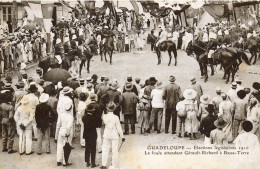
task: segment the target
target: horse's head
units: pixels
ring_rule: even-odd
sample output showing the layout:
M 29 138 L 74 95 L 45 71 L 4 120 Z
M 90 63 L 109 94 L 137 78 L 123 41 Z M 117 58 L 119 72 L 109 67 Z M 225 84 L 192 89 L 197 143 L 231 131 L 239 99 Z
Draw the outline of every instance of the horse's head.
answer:
M 186 52 L 188 56 L 191 56 L 194 51 L 193 42 L 191 42 L 193 41 L 189 42 L 187 47 L 186 48 Z

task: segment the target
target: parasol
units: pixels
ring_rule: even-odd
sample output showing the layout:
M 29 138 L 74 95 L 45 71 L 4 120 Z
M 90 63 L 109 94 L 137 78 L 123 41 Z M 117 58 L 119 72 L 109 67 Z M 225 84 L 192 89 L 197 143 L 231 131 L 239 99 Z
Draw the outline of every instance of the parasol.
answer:
M 68 81 L 66 80 L 71 77 L 70 73 L 64 69 L 56 68 L 57 69 L 53 69 L 44 74 L 43 79 L 47 81 L 52 81 L 50 82 L 56 83 L 60 81 L 64 82 Z
M 68 141 L 68 136 L 66 136 L 67 140 L 63 148 L 64 154 L 64 159 L 67 167 L 68 164 L 68 160 L 71 152 L 72 147 L 70 145 Z

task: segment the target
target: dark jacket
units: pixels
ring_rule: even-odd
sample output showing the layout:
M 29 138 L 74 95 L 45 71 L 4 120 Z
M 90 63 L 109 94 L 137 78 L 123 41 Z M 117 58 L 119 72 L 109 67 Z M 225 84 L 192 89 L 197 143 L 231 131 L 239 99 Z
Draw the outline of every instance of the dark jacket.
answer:
M 96 130 L 97 126 L 97 119 L 92 112 L 87 112 L 86 110 L 84 117 L 83 115 L 82 120 L 84 124 L 83 138 L 85 139 L 86 143 L 86 144 L 91 145 L 96 145 L 97 134 Z
M 37 128 L 44 130 L 48 128 L 49 127 L 49 123 L 51 123 L 52 122 L 54 117 L 55 117 L 54 111 L 52 110 L 51 106 L 46 103 L 40 103 L 40 104 L 36 106 L 35 114 L 35 118 L 37 126 Z
M 62 49 L 60 45 L 61 44 L 57 44 L 56 46 L 55 44 L 55 55 L 61 55 L 62 53 Z
M 70 46 L 68 42 L 66 42 L 66 44 L 65 42 L 63 46 L 64 48 L 64 53 L 68 53 L 70 50 Z
M 14 118 L 14 108 L 11 104 L 3 103 L 1 104 L 0 105 L 0 116 L 2 116 L 2 120 L 1 123 L 4 124 L 14 124 L 15 122 L 13 116 Z
M 138 101 L 138 97 L 135 93 L 131 92 L 125 92 L 127 93 L 123 93 L 122 96 L 122 113 L 127 115 L 128 114 L 135 114 L 136 112 L 136 105 Z
M 102 102 L 106 104 L 112 101 L 117 104 L 120 104 L 122 100 L 121 98 L 121 94 L 120 92 L 116 90 L 111 90 L 111 89 L 109 90 L 104 94 L 101 96 L 102 101 L 103 100 Z
M 105 94 L 109 89 L 110 88 L 106 85 L 101 85 L 103 86 L 100 86 L 97 93 L 99 100 L 99 104 L 104 106 L 105 104 L 101 98 L 101 96 Z
M 134 92 L 138 97 L 138 91 L 135 85 L 133 84 L 132 83 L 133 87 L 131 91 L 132 92 Z M 125 87 L 124 85 L 123 92 L 124 94 L 126 92 Z
M 215 129 L 216 129 L 216 126 L 214 125 L 214 121 L 218 118 L 212 115 L 209 115 L 207 116 L 204 118 L 203 118 L 201 123 L 200 124 L 199 130 L 203 135 L 204 133 L 206 137 L 210 137 L 210 132 Z
M 167 85 L 164 90 L 163 94 L 163 98 L 165 101 L 165 108 L 176 108 L 176 104 L 179 102 L 181 97 L 182 97 L 182 93 L 180 87 L 179 85 L 178 87 L 178 85 L 174 83 L 171 83 Z
M 97 128 L 101 128 L 102 124 L 102 118 L 101 118 L 103 110 L 99 104 L 95 102 L 93 102 L 88 105 L 93 105 L 95 110 L 93 113 L 93 114 L 96 118 L 97 126 Z

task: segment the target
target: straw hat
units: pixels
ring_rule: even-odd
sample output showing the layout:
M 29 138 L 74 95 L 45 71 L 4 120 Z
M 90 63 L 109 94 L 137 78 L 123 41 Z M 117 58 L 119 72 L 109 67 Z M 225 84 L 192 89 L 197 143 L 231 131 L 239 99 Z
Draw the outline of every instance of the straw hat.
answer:
M 113 82 L 110 87 L 112 90 L 117 90 L 119 87 L 117 83 L 115 82 Z
M 106 107 L 108 111 L 108 112 L 112 112 L 116 109 L 116 105 L 113 101 L 109 103 L 106 105 Z
M 63 88 L 62 93 L 65 94 L 71 93 L 73 90 L 73 89 L 67 86 Z
M 233 89 L 236 89 L 237 87 L 237 83 L 235 82 L 234 81 L 231 85 L 232 90 Z
M 163 84 L 160 80 L 158 83 L 157 81 L 156 88 L 161 89 L 164 87 L 162 86 Z
M 200 102 L 206 104 L 208 104 L 210 101 L 210 96 L 206 94 L 202 95 L 200 98 Z
M 183 94 L 184 98 L 190 100 L 195 98 L 197 94 L 197 92 L 193 89 L 186 89 Z
M 69 37 L 65 37 L 64 39 L 64 43 L 69 41 Z
M 226 126 L 226 122 L 224 121 L 222 117 L 219 117 L 218 119 L 214 121 L 214 125 L 218 128 L 224 128 Z
M 72 40 L 77 39 L 77 36 L 75 34 L 72 36 Z
M 49 97 L 49 95 L 45 93 L 42 93 L 39 99 L 40 104 L 41 103 L 44 103 L 48 101 Z
M 127 91 L 131 91 L 133 89 L 133 85 L 131 83 L 127 83 L 125 86 L 125 90 Z

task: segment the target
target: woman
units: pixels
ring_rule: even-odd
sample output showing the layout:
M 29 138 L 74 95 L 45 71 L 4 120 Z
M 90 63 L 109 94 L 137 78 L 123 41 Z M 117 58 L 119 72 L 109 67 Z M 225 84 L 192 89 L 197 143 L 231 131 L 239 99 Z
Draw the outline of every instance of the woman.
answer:
M 260 122 L 260 110 L 257 103 L 257 99 L 256 98 L 252 98 L 250 101 L 249 106 L 247 109 L 247 120 L 251 121 L 253 125 L 253 128 L 251 132 L 257 136 L 260 141 L 259 120 Z
M 200 102 L 201 102 L 199 106 L 198 117 L 200 118 L 200 122 L 208 115 L 208 111 L 205 109 L 207 108 L 210 101 L 210 96 L 205 94 L 200 97 Z
M 198 110 L 196 98 L 197 92 L 193 89 L 186 89 L 183 94 L 184 98 L 185 98 L 184 102 L 185 108 L 186 113 L 187 111 L 187 117 L 185 123 L 185 129 L 189 136 L 191 140 L 196 139 L 196 137 L 195 135 L 198 131 L 199 123 L 197 118 L 197 114 Z
M 42 56 L 43 58 L 47 56 L 47 51 L 46 42 L 44 38 L 42 38 L 42 41 L 41 46 L 42 44 L 41 48 Z
M 149 111 L 151 106 L 147 95 L 143 95 L 141 99 L 139 100 L 142 101 L 138 104 L 137 108 L 140 112 L 139 120 L 139 124 L 141 129 L 141 134 L 145 133 L 147 129 L 148 130 L 149 129 L 149 125 L 148 112 Z
M 71 115 L 71 110 L 73 107 L 73 103 L 71 99 L 68 99 L 64 100 L 64 110 L 62 114 L 63 115 L 59 115 L 58 118 L 56 130 L 56 135 L 58 136 L 57 143 L 57 166 L 61 166 L 62 161 L 64 166 L 68 166 L 72 164 L 72 163 L 67 162 L 66 164 L 65 162 L 63 148 L 63 147 L 67 141 L 68 143 L 68 138 L 71 132 L 73 125 L 73 115 Z
M 79 100 L 80 100 L 78 104 L 78 111 L 77 120 L 77 124 L 79 124 L 81 128 L 80 129 L 80 143 L 83 148 L 85 145 L 85 139 L 83 138 L 83 134 L 84 126 L 82 120 L 83 115 L 84 117 L 86 107 L 86 103 L 87 97 L 85 93 L 80 93 Z
M 227 123 L 223 129 L 221 129 L 225 132 L 227 140 L 227 141 L 231 141 L 232 139 L 232 117 L 231 113 L 232 109 L 232 102 L 228 100 L 228 98 L 226 94 L 224 93 L 221 94 L 223 100 L 220 104 L 219 106 L 219 110 L 218 117 L 222 116 L 223 120 Z

